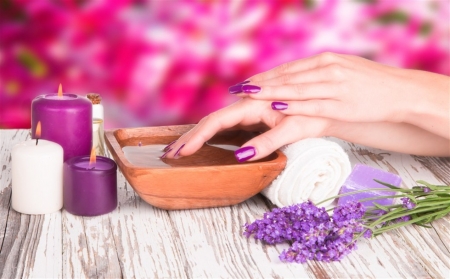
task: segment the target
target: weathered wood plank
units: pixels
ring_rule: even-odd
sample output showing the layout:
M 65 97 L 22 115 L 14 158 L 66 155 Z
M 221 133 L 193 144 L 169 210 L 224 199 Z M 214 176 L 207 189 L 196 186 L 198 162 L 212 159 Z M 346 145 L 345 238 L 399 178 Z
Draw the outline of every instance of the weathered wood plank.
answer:
M 268 246 L 257 243 L 253 240 L 247 240 L 242 234 L 242 225 L 261 215 L 268 209 L 259 195 L 247 201 L 236 206 L 208 209 L 188 210 L 169 212 L 170 216 L 183 240 L 182 245 L 186 255 L 187 262 L 190 267 L 188 275 L 189 278 L 233 278 L 284 277 L 303 277 L 308 276 L 303 265 L 282 265 L 278 259 L 281 246 Z
M 118 180 L 119 192 L 119 207 L 111 213 L 105 215 L 93 217 L 81 217 L 72 215 L 67 212 L 63 212 L 64 234 L 64 244 L 66 248 L 64 254 L 64 277 L 72 278 L 76 277 L 103 278 L 153 278 L 157 277 L 174 278 L 185 278 L 184 268 L 180 268 L 184 262 L 183 255 L 177 247 L 177 234 L 173 229 L 167 212 L 150 206 L 138 197 L 125 181 L 123 176 L 119 174 Z
M 380 236 L 377 238 L 387 238 L 381 243 L 389 243 L 397 245 L 391 247 L 387 246 L 382 249 L 389 252 L 396 246 L 395 250 L 408 252 L 405 257 L 412 255 L 415 258 L 408 260 L 408 268 L 400 269 L 405 272 L 402 276 L 419 276 L 421 274 L 426 277 L 439 278 L 446 274 L 450 275 L 449 234 L 442 236 L 433 229 L 428 229 L 417 226 L 409 226 Z M 448 176 L 446 175 L 450 170 L 449 158 L 432 158 L 413 156 L 363 147 L 335 139 L 348 153 L 352 164 L 361 163 L 396 173 L 402 177 L 402 187 L 407 188 L 417 185 L 416 181 L 423 180 L 435 184 L 448 184 Z M 450 215 L 443 218 L 433 224 L 442 227 L 450 228 Z M 392 242 L 388 237 L 393 234 L 396 235 L 396 242 Z M 420 266 L 422 270 L 427 272 L 422 274 L 421 270 L 417 270 L 417 266 Z
M 183 241 L 174 228 L 167 211 L 155 208 L 151 206 L 138 197 L 120 173 L 119 182 L 119 200 L 120 206 L 111 217 L 111 227 L 113 232 L 116 245 L 118 247 L 117 254 L 122 264 L 124 277 L 151 278 L 159 277 L 168 278 L 186 278 L 186 260 L 183 252 L 180 248 L 180 242 Z
M 61 278 L 62 265 L 61 258 L 62 249 L 61 246 L 61 224 L 60 213 L 56 213 L 44 215 L 29 215 L 21 214 L 13 210 L 10 205 L 11 197 L 11 149 L 15 144 L 29 139 L 29 130 L 0 130 L 0 147 L 2 171 L 0 175 L 0 265 L 0 278 L 21 278 L 36 277 Z
M 434 157 L 424 157 L 414 156 L 415 159 L 420 162 L 423 166 L 431 171 L 442 183 L 446 185 L 450 185 L 450 157 L 444 157 L 440 158 Z
M 0 130 L 0 165 L 2 169 L 0 176 L 0 278 L 169 278 L 398 278 L 448 278 L 450 274 L 450 215 L 433 223 L 433 229 L 411 226 L 389 232 L 373 239 L 359 241 L 359 248 L 341 261 L 332 263 L 312 262 L 305 264 L 283 264 L 277 257 L 288 245 L 265 245 L 242 235 L 244 224 L 260 217 L 273 206 L 260 194 L 236 206 L 196 210 L 167 211 L 154 208 L 141 200 L 126 181 L 122 174 L 118 173 L 119 207 L 111 213 L 95 217 L 81 217 L 72 215 L 64 210 L 56 213 L 36 216 L 19 214 L 10 208 L 11 186 L 10 151 L 13 145 L 28 138 L 28 130 Z M 433 183 L 448 184 L 450 180 L 450 158 L 419 157 L 368 148 L 333 139 L 338 142 L 348 153 L 352 164 L 362 163 L 399 174 L 403 180 L 402 187 L 411 187 L 420 179 Z

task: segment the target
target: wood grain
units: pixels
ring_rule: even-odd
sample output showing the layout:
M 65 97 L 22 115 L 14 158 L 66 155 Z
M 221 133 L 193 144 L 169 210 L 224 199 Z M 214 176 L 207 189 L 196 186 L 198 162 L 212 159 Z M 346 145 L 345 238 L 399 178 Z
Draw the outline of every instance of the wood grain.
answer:
M 151 206 L 140 198 L 122 174 L 118 174 L 119 208 L 108 214 L 95 217 L 81 217 L 72 215 L 64 210 L 48 215 L 26 215 L 15 212 L 10 206 L 11 188 L 10 152 L 13 145 L 28 138 L 28 130 L 0 130 L 1 172 L 0 179 L 0 278 L 450 278 L 450 215 L 433 223 L 432 229 L 415 226 L 410 226 L 389 232 L 372 239 L 359 241 L 359 248 L 341 261 L 332 263 L 312 262 L 305 264 L 286 264 L 279 261 L 278 254 L 289 246 L 285 244 L 275 246 L 267 245 L 242 236 L 242 226 L 260 217 L 274 206 L 260 194 L 236 205 L 217 208 L 167 211 Z M 386 152 L 381 150 L 371 149 L 334 139 L 329 139 L 339 143 L 348 153 L 352 164 L 362 163 L 399 174 L 403 178 L 402 187 L 411 187 L 419 179 L 442 184 L 450 182 L 450 158 L 419 157 Z

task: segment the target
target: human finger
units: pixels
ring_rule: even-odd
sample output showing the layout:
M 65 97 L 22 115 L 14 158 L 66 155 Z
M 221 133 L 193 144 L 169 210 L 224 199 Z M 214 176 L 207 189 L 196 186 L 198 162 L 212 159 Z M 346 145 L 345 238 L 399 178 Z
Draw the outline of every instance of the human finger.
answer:
M 316 68 L 287 74 L 275 77 L 271 79 L 258 81 L 259 82 L 249 82 L 248 85 L 267 86 L 271 86 L 290 85 L 308 83 L 333 82 L 341 81 L 346 75 L 346 70 L 344 66 L 337 64 L 330 64 L 325 66 L 321 66 Z
M 297 60 L 285 63 L 280 65 L 265 72 L 260 73 L 249 78 L 248 81 L 255 83 L 262 81 L 271 79 L 288 74 L 309 70 L 319 67 L 339 62 L 341 58 L 339 54 L 329 52 L 325 52 L 320 54 Z
M 249 81 L 237 84 L 229 87 L 229 93 L 241 97 L 245 97 L 249 94 L 258 93 L 261 89 L 261 87 L 269 86 L 298 85 L 308 83 L 315 83 L 338 82 L 342 81 L 346 75 L 346 70 L 343 66 L 336 64 L 331 64 L 325 66 L 299 72 L 289 73 L 271 79 L 256 81 Z
M 321 100 L 293 101 L 275 101 L 271 103 L 271 108 L 284 114 L 289 115 L 300 115 L 318 117 L 324 117 L 331 118 L 339 120 L 344 120 L 339 116 L 346 114 L 342 109 L 342 102 L 337 100 L 331 99 L 323 99 Z
M 270 109 L 270 102 L 242 99 L 234 104 L 212 113 L 204 118 L 192 129 L 177 140 L 163 156 L 165 158 L 176 158 L 180 156 L 187 156 L 192 154 L 202 147 L 203 144 L 217 133 L 221 131 L 238 125 L 245 126 L 253 126 L 259 124 L 260 122 L 264 123 L 268 126 L 274 126 L 278 120 L 286 116 Z
M 290 100 L 296 100 L 300 101 L 314 99 L 321 99 L 334 98 L 340 89 L 339 83 L 331 82 L 320 82 L 316 83 L 303 83 L 272 86 L 266 86 L 246 85 L 242 87 L 242 92 L 250 98 L 260 100 L 270 100 L 274 101 L 283 100 L 285 101 Z
M 279 124 L 268 131 L 251 139 L 247 142 L 239 149 L 235 151 L 236 158 L 239 162 L 252 161 L 264 158 L 276 150 L 285 145 L 309 137 L 318 137 L 323 136 L 330 121 L 324 118 L 314 118 L 303 116 L 289 116 L 282 119 Z

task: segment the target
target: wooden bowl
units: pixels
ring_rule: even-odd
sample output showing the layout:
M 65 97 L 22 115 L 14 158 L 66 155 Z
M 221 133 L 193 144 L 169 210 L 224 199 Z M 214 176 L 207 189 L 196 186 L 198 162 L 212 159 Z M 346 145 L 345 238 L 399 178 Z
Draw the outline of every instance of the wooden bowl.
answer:
M 105 132 L 106 143 L 120 169 L 133 188 L 143 200 L 156 207 L 170 210 L 215 207 L 233 205 L 241 202 L 253 196 L 270 184 L 284 168 L 286 164 L 286 156 L 278 150 L 265 158 L 254 162 L 238 163 L 234 156 L 234 152 L 216 147 L 222 145 L 231 145 L 240 146 L 254 136 L 254 133 L 245 131 L 234 131 L 222 132 L 211 139 L 195 154 L 177 159 L 160 159 L 155 156 L 159 162 L 155 161 L 155 165 L 142 166 L 131 164 L 123 150 L 124 147 L 134 149 L 157 144 L 167 145 L 191 129 L 194 125 L 182 125 L 178 126 L 167 126 L 110 130 Z

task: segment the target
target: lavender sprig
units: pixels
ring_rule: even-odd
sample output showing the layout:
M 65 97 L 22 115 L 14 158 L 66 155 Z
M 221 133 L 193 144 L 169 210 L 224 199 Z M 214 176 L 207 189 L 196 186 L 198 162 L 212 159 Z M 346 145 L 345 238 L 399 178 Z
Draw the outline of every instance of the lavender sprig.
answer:
M 255 239 L 259 239 L 268 244 L 273 244 L 287 241 L 292 243 L 291 247 L 281 253 L 280 258 L 282 261 L 303 263 L 309 260 L 316 260 L 328 262 L 342 259 L 346 255 L 356 248 L 356 241 L 354 236 L 363 232 L 365 229 L 361 220 L 364 215 L 364 206 L 358 202 L 352 202 L 340 207 L 336 207 L 332 217 L 329 216 L 324 207 L 319 208 L 309 201 L 308 202 L 286 207 L 273 209 L 272 212 L 264 214 L 264 218 L 245 225 L 244 235 L 248 237 L 253 235 Z M 370 233 L 363 236 L 369 237 Z
M 410 189 L 403 189 L 377 180 L 377 182 L 389 188 L 374 189 L 355 191 L 333 197 L 333 199 L 362 192 L 381 190 L 394 192 L 394 195 L 362 199 L 357 202 L 350 202 L 334 208 L 331 218 L 325 208 L 316 206 L 327 200 L 315 205 L 310 201 L 299 204 L 281 208 L 275 208 L 270 212 L 264 214 L 263 219 L 257 220 L 250 224 L 245 224 L 244 235 L 271 244 L 286 242 L 291 243 L 291 247 L 280 254 L 280 260 L 287 262 L 304 263 L 309 260 L 315 260 L 328 262 L 339 260 L 355 249 L 357 241 L 360 237 L 369 238 L 400 227 L 412 224 L 424 226 L 450 213 L 450 186 L 440 185 L 433 185 L 423 181 L 417 181 L 424 186 L 415 186 Z M 361 202 L 388 198 L 399 198 L 403 203 L 386 206 L 382 206 L 374 202 L 372 207 L 365 208 Z

